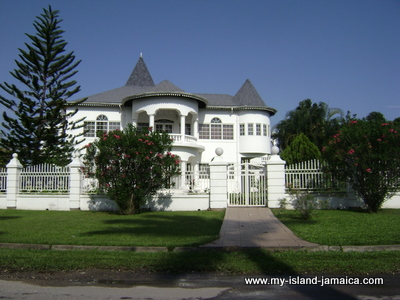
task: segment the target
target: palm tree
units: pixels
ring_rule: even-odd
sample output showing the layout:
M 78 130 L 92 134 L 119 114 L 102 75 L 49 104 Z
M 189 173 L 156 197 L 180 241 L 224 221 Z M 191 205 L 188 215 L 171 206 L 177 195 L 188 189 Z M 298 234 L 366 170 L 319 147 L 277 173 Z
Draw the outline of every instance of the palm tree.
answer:
M 291 142 L 301 133 L 307 136 L 312 143 L 313 143 L 321 150 L 325 143 L 338 129 L 344 118 L 344 114 L 342 110 L 338 108 L 329 108 L 327 104 L 323 102 L 313 104 L 309 98 L 300 102 L 297 108 L 288 112 L 285 117 L 285 119 L 278 123 L 274 129 L 273 137 L 278 140 L 281 150 L 283 150 L 288 147 Z

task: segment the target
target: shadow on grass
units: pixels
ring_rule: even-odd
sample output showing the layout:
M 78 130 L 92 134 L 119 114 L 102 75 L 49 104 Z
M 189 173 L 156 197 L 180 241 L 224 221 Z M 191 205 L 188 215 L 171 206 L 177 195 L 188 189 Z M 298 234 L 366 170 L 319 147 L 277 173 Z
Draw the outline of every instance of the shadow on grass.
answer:
M 0 221 L 8 221 L 6 220 L 21 218 L 21 216 L 0 216 Z
M 104 229 L 89 231 L 81 234 L 81 236 L 101 236 L 105 237 L 124 236 L 127 238 L 138 239 L 138 240 L 147 238 L 146 243 L 151 245 L 151 239 L 164 239 L 168 242 L 169 239 L 175 239 L 174 243 L 178 246 L 197 246 L 211 241 L 217 238 L 222 222 L 221 218 L 206 217 L 191 215 L 184 216 L 180 215 L 164 215 L 162 214 L 142 213 L 138 219 L 130 218 L 125 219 L 121 218 L 112 220 L 106 220 L 102 222 L 108 226 Z M 174 246 L 169 244 L 159 246 Z M 141 246 L 132 244 L 132 246 Z
M 273 255 L 269 252 L 258 248 L 233 251 L 214 250 L 202 250 L 191 252 L 175 252 L 169 253 L 153 265 L 155 272 L 158 272 L 155 279 L 158 282 L 167 282 L 171 285 L 176 285 L 180 282 L 188 282 L 188 278 L 193 278 L 193 273 L 207 281 L 207 276 L 210 276 L 207 286 L 217 286 L 218 280 L 213 280 L 213 276 L 217 276 L 221 270 L 227 271 L 227 264 L 234 266 L 229 271 L 233 274 L 238 274 L 239 267 L 235 269 L 235 264 L 243 264 L 252 265 L 256 271 L 254 275 L 244 275 L 240 283 L 240 275 L 232 278 L 232 282 L 224 276 L 227 281 L 227 285 L 250 294 L 265 291 L 265 296 L 272 291 L 277 298 L 281 297 L 278 293 L 282 292 L 286 296 L 294 292 L 302 294 L 305 299 L 343 299 L 348 300 L 356 298 L 336 290 L 330 286 L 310 285 L 298 283 L 299 284 L 288 284 L 289 278 L 315 278 L 312 276 L 306 276 L 300 275 L 290 266 Z M 283 286 L 276 284 L 272 285 L 246 285 L 245 278 L 278 278 L 286 280 Z M 220 286 L 228 286 L 223 284 L 219 283 Z

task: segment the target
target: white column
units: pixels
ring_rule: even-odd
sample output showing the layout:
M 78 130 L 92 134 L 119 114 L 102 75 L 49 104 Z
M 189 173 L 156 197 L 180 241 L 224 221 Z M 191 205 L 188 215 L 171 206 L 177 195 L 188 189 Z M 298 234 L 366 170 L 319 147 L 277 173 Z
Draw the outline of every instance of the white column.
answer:
M 266 163 L 267 175 L 267 179 L 268 207 L 273 208 L 279 208 L 279 199 L 286 197 L 285 190 L 285 166 L 286 162 L 280 158 L 279 154 L 279 147 L 273 146 L 271 150 L 272 155 L 270 159 Z
M 196 138 L 198 138 L 198 119 L 197 115 L 195 121 L 194 119 L 193 128 L 193 136 Z
M 179 188 L 181 189 L 185 189 L 187 188 L 186 183 L 186 174 L 187 162 L 185 161 L 181 161 L 181 183 Z
M 150 127 L 154 128 L 152 129 L 155 130 L 154 126 L 155 114 L 149 114 L 149 127 Z
M 137 127 L 138 115 L 137 113 L 133 112 L 132 113 L 132 125 L 136 127 Z
M 217 208 L 226 208 L 228 199 L 227 176 L 227 169 L 228 163 L 223 160 L 222 156 L 223 152 L 222 148 L 217 148 L 216 151 L 217 156 L 213 158 L 212 162 L 210 162 L 210 209 Z
M 199 164 L 197 160 L 196 163 L 195 163 L 192 171 L 193 173 L 193 177 L 195 184 L 195 188 L 202 188 L 202 187 L 199 181 L 200 180 L 199 175 Z
M 23 167 L 21 163 L 19 162 L 17 153 L 13 153 L 13 157 L 7 165 L 6 167 L 7 169 L 7 178 L 6 201 L 7 209 L 16 209 L 17 207 L 17 197 L 19 190 L 19 179 L 21 171 Z
M 179 116 L 181 117 L 180 124 L 181 133 L 181 137 L 182 141 L 184 141 L 185 129 L 185 120 L 186 116 L 184 115 Z
M 70 183 L 69 204 L 70 210 L 80 210 L 81 207 L 80 198 L 82 182 L 82 174 L 80 169 L 84 166 L 83 165 L 80 159 L 80 153 L 76 152 L 74 157 L 72 161 L 69 166 L 70 166 Z

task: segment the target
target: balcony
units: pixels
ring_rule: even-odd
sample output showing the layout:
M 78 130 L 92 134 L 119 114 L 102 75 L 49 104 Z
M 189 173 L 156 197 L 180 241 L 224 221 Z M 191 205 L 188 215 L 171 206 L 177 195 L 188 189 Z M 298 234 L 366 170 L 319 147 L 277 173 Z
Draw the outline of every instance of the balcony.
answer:
M 180 134 L 170 133 L 169 135 L 173 140 L 175 142 L 195 143 L 197 143 L 197 138 L 193 136 L 189 135 L 184 135 Z
M 185 135 L 174 133 L 169 133 L 169 135 L 173 141 L 173 147 L 178 147 L 176 146 L 182 147 L 195 148 L 201 152 L 205 151 L 205 147 L 199 144 L 198 143 L 198 138 L 193 136 L 184 134 Z

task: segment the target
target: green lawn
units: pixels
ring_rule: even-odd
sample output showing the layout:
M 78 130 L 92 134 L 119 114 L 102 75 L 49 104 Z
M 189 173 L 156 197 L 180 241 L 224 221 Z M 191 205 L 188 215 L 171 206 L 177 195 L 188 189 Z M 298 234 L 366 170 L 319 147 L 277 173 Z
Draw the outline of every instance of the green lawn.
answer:
M 149 212 L 138 215 L 120 215 L 103 212 L 65 211 L 33 211 L 11 210 L 0 210 L 0 243 L 24 243 L 58 245 L 88 245 L 121 246 L 156 246 L 165 247 L 188 246 L 197 246 L 215 240 L 218 236 L 224 215 L 222 211 L 167 212 Z
M 12 272 L 19 271 L 53 272 L 92 269 L 115 270 L 127 270 L 135 272 L 164 272 L 172 273 L 211 272 L 221 274 L 350 274 L 366 275 L 377 274 L 391 274 L 400 272 L 400 251 L 386 252 L 369 252 L 365 253 L 351 252 L 346 253 L 340 252 L 271 252 L 260 249 L 230 252 L 219 251 L 161 252 L 154 253 L 115 251 L 78 251 L 26 250 L 0 249 L 0 271 Z
M 400 251 L 389 251 L 360 253 L 354 252 L 274 252 L 258 249 L 231 252 L 203 250 L 184 252 L 165 252 L 149 253 L 118 251 L 67 251 L 0 249 L 0 271 L 12 272 L 17 271 L 34 271 L 45 272 L 93 269 L 103 269 L 177 273 L 192 272 L 213 272 L 225 274 L 384 274 L 400 273 Z M 140 215 L 126 216 L 100 212 L 67 211 L 69 212 L 39 211 L 0 210 L 0 242 L 7 243 L 60 244 L 95 245 L 146 246 L 162 246 L 166 247 L 187 246 L 196 246 L 216 239 L 222 223 L 224 212 L 218 211 L 185 212 L 158 212 L 144 213 Z M 310 241 L 326 245 L 349 245 L 400 244 L 399 225 L 400 210 L 384 210 L 376 214 L 348 211 L 318 211 L 312 221 L 302 221 L 295 211 L 273 210 L 274 214 L 278 217 L 299 236 Z
M 384 209 L 375 214 L 372 214 L 361 211 L 335 210 L 318 210 L 311 220 L 302 220 L 297 212 L 293 210 L 272 209 L 273 213 L 277 217 L 299 237 L 308 241 L 324 245 L 336 245 L 340 246 L 355 245 L 389 245 L 400 244 L 400 209 Z

